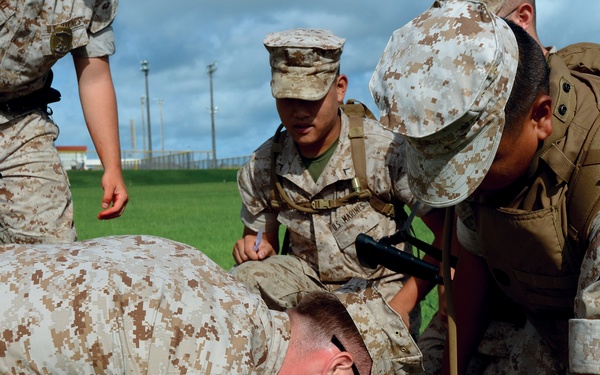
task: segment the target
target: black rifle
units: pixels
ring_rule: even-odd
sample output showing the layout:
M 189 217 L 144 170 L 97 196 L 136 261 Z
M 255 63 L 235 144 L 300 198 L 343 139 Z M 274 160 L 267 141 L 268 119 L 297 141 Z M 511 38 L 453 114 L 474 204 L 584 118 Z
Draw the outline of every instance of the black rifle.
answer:
M 406 274 L 426 280 L 434 281 L 438 284 L 443 284 L 443 279 L 439 273 L 439 268 L 408 253 L 400 250 L 393 246 L 399 243 L 406 242 L 422 250 L 427 254 L 441 262 L 442 260 L 442 254 L 441 250 L 409 234 L 410 224 L 390 237 L 384 237 L 378 241 L 363 233 L 359 234 L 356 239 L 355 243 L 358 259 L 363 266 L 371 268 L 376 268 L 379 264 L 396 272 Z M 451 266 L 456 268 L 457 258 L 453 256 L 450 259 Z

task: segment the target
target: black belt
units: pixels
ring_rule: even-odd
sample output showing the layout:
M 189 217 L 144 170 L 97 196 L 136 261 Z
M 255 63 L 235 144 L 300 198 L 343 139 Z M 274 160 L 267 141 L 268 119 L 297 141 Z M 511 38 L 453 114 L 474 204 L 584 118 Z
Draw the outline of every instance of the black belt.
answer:
M 45 109 L 49 103 L 58 102 L 61 98 L 60 92 L 58 90 L 48 87 L 43 88 L 22 97 L 0 102 L 0 112 L 20 113 L 39 108 Z
M 21 113 L 36 109 L 42 109 L 46 110 L 49 103 L 57 102 L 61 100 L 61 95 L 59 91 L 51 87 L 53 79 L 53 73 L 51 69 L 45 79 L 44 86 L 40 89 L 21 97 L 4 101 L 0 101 L 0 112 Z

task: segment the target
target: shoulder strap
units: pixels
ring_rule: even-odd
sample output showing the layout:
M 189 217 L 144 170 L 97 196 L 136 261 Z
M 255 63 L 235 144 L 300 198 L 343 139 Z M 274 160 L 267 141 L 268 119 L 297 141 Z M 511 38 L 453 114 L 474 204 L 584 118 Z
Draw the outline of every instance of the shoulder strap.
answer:
M 367 200 L 374 209 L 387 216 L 394 217 L 395 209 L 393 204 L 385 202 L 373 193 L 368 186 L 366 174 L 366 157 L 363 122 L 364 118 L 376 119 L 373 113 L 362 103 L 354 99 L 350 99 L 339 107 L 349 116 L 349 136 L 351 143 L 351 153 L 356 176 L 352 182 L 353 192 L 344 197 L 332 200 L 317 199 L 305 204 L 296 204 L 285 192 L 282 186 L 281 177 L 276 174 L 276 162 L 278 155 L 283 151 L 280 141 L 283 125 L 279 126 L 273 138 L 271 149 L 271 186 L 269 197 L 271 208 L 277 210 L 284 208 L 292 208 L 306 213 L 313 214 L 325 210 L 338 208 L 356 200 Z
M 299 204 L 293 201 L 285 191 L 282 185 L 282 177 L 276 174 L 276 163 L 278 155 L 282 152 L 282 145 L 280 142 L 281 134 L 283 134 L 283 123 L 277 129 L 272 141 L 271 150 L 271 171 L 269 199 L 271 208 L 276 211 L 286 208 L 291 208 L 305 213 L 312 214 L 318 213 L 324 210 L 341 207 L 351 200 L 359 198 L 357 194 L 354 193 L 342 198 L 335 200 L 330 200 L 318 199 L 308 202 Z
M 345 104 L 340 104 L 339 108 L 341 108 L 343 112 L 351 118 L 355 117 L 362 118 L 368 118 L 373 120 L 377 120 L 377 119 L 370 109 L 363 103 L 355 99 L 348 99 Z
M 355 170 L 357 182 L 353 181 L 353 188 L 355 189 L 363 187 L 368 187 L 366 173 L 366 151 L 364 139 L 364 134 L 363 119 L 360 117 L 349 117 L 349 131 L 348 136 L 351 143 L 351 153 L 353 164 Z M 358 186 L 354 186 L 358 184 Z
M 283 128 L 283 123 L 277 129 L 272 141 L 271 150 L 271 175 L 270 182 L 271 188 L 269 194 L 269 199 L 271 208 L 277 211 L 289 207 L 296 209 L 303 212 L 313 214 L 319 211 L 308 206 L 298 205 L 285 193 L 281 183 L 281 177 L 276 174 L 276 164 L 278 155 L 282 152 L 282 145 L 280 141 Z
M 351 153 L 356 176 L 353 182 L 353 189 L 358 192 L 364 189 L 368 190 L 370 192 L 369 203 L 374 209 L 383 214 L 390 217 L 394 217 L 395 213 L 395 208 L 393 204 L 385 202 L 376 195 L 369 187 L 366 172 L 366 153 L 364 135 L 364 129 L 363 125 L 364 117 L 349 117 L 349 136 L 351 143 Z
M 569 69 L 573 79 L 585 83 L 585 88 L 577 94 L 577 106 L 578 112 L 569 124 L 567 131 L 567 141 L 564 146 L 563 153 L 558 153 L 553 146 L 547 157 L 562 157 L 564 161 L 560 163 L 556 163 L 564 166 L 562 170 L 555 171 L 560 178 L 568 182 L 569 189 L 567 195 L 567 208 L 569 215 L 569 235 L 577 241 L 581 247 L 585 245 L 591 223 L 600 209 L 600 45 L 591 43 L 579 43 L 563 48 L 557 52 Z M 578 115 L 583 117 L 583 121 L 578 119 Z
M 278 177 L 276 173 L 276 163 L 278 155 L 282 152 L 282 146 L 280 142 L 280 139 L 283 127 L 283 124 L 280 124 L 277 129 L 273 137 L 271 146 L 270 155 L 270 185 L 269 200 L 271 208 L 276 211 L 281 209 L 281 203 L 280 184 Z

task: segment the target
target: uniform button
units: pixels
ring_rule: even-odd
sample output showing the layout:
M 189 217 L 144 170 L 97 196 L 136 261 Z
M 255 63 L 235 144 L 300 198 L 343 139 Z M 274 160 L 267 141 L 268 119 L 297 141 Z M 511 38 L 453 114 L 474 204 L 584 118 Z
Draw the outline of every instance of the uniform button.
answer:
M 561 104 L 558 109 L 560 115 L 565 115 L 567 111 L 567 107 L 565 105 Z
M 562 88 L 563 86 L 563 91 L 567 93 L 571 90 L 571 86 L 568 82 L 564 82 Z

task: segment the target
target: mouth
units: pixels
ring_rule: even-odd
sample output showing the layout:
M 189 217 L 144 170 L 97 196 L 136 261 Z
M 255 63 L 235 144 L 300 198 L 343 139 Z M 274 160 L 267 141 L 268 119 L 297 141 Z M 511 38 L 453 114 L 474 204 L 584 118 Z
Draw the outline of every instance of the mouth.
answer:
M 293 127 L 295 131 L 301 134 L 303 134 L 307 133 L 313 128 L 312 124 L 306 123 L 300 123 L 302 124 L 297 124 Z

